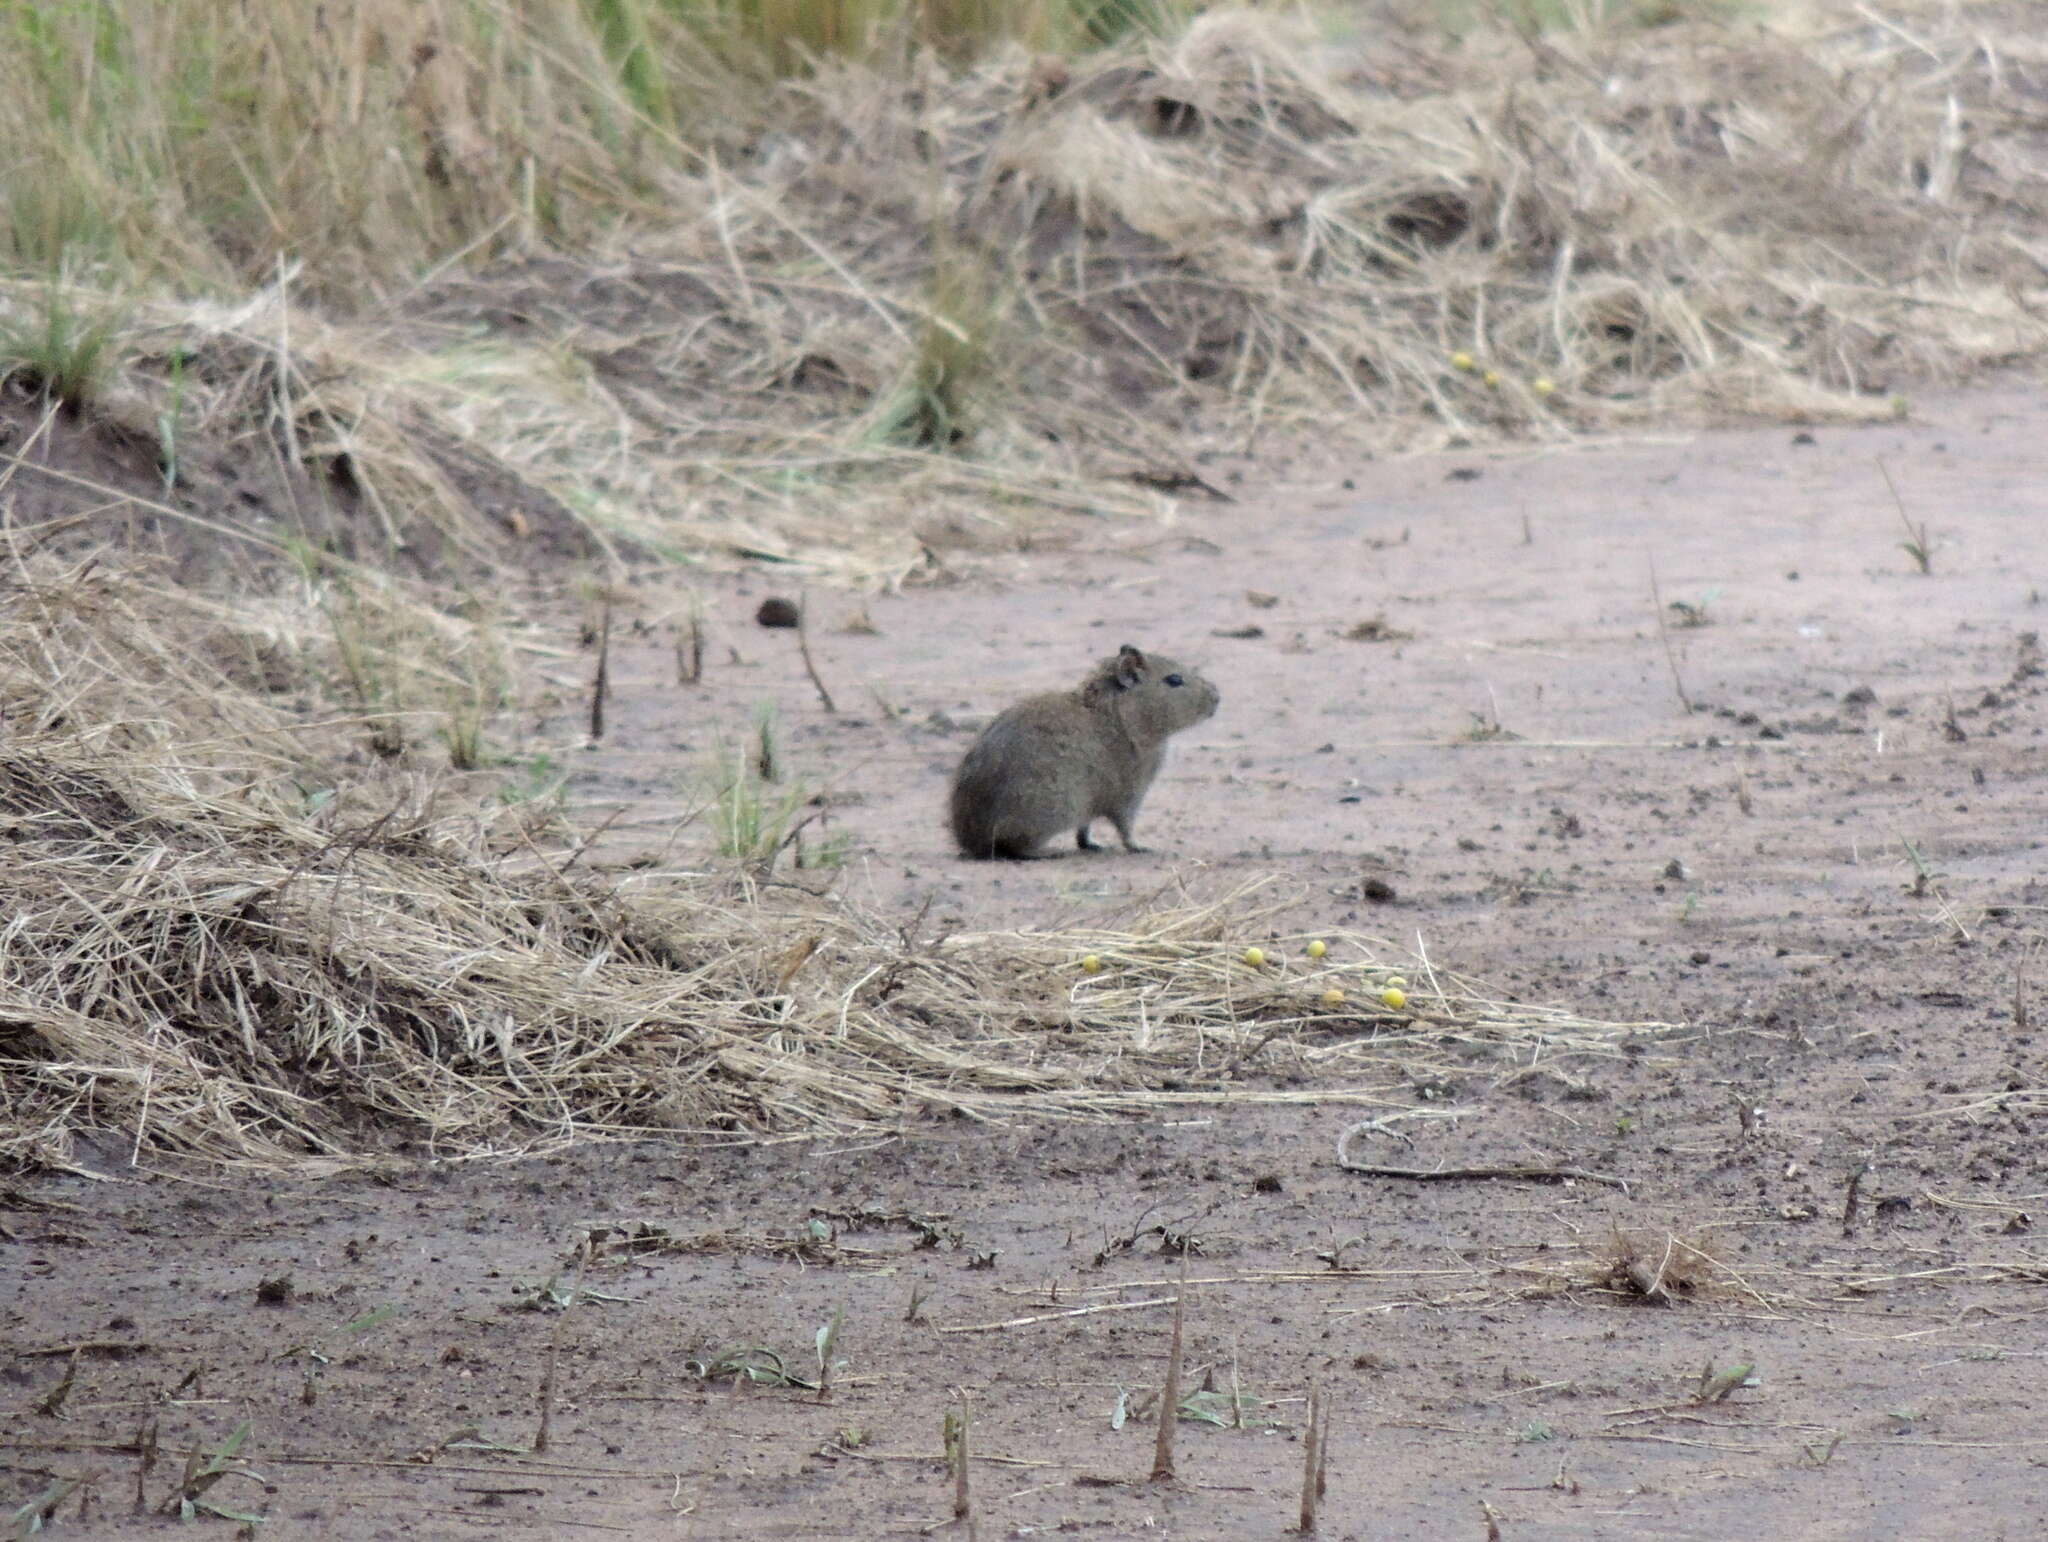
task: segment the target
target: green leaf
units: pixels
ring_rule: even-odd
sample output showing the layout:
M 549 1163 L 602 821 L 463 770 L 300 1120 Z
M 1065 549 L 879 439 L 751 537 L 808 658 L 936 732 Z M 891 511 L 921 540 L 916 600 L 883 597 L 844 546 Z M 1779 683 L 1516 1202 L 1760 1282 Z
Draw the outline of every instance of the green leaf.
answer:
M 398 1315 L 398 1307 L 392 1303 L 379 1306 L 344 1325 L 340 1331 L 346 1334 L 360 1334 L 380 1325 Z
M 1754 1375 L 1755 1363 L 1737 1364 L 1716 1372 L 1710 1363 L 1702 1375 L 1696 1400 L 1703 1403 L 1723 1401 L 1735 1390 L 1743 1385 Z

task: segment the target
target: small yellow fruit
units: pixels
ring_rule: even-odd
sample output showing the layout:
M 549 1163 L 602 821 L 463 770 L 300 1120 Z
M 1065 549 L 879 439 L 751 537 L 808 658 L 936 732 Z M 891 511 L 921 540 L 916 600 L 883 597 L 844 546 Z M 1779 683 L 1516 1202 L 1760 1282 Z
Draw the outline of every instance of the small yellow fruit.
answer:
M 1389 988 L 1405 990 L 1408 983 L 1405 978 L 1398 975 L 1393 975 L 1388 977 L 1386 984 Z
M 1255 968 L 1261 967 L 1265 962 L 1265 952 L 1260 948 L 1255 946 L 1247 949 L 1244 954 L 1244 961 L 1249 965 Z
M 1342 1005 L 1345 999 L 1344 993 L 1340 988 L 1332 987 L 1324 992 L 1321 999 L 1324 1005 L 1334 1007 Z
M 1381 999 L 1384 1005 L 1393 1010 L 1399 1010 L 1405 1006 L 1406 996 L 1402 990 L 1390 986 L 1381 993 Z
M 1539 396 L 1547 396 L 1554 393 L 1556 389 L 1555 383 L 1547 377 L 1538 377 L 1532 381 L 1532 390 Z
M 1450 360 L 1453 366 L 1462 371 L 1471 371 L 1475 365 L 1473 357 L 1468 353 L 1461 351 L 1452 354 Z
M 1080 961 L 1080 966 L 1083 972 L 1089 974 L 1095 974 L 1101 970 L 1102 964 L 1099 956 L 1091 954 L 1083 957 Z
M 1305 951 L 1308 957 L 1315 959 L 1319 959 L 1325 956 L 1327 952 L 1327 946 L 1325 942 L 1319 939 L 1308 943 Z
M 1481 377 L 1484 384 L 1489 387 L 1498 387 L 1501 378 L 1498 372 L 1493 370 L 1487 370 Z

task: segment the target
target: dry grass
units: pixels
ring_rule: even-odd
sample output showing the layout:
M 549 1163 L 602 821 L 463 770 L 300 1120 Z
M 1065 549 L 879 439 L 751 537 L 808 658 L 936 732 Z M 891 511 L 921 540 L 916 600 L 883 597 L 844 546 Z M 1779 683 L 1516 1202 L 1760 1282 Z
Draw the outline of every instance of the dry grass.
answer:
M 517 667 L 514 627 L 475 605 L 465 617 L 438 609 L 433 592 L 337 564 L 266 594 L 251 586 L 221 597 L 176 585 L 163 565 L 96 549 L 70 550 L 82 518 L 0 535 L 0 714 L 16 739 L 74 739 L 89 756 L 169 767 L 181 786 L 204 796 L 224 791 L 288 813 L 316 803 L 332 817 L 353 817 L 366 801 L 382 810 L 427 792 L 419 774 L 446 769 L 448 740 L 500 727 Z M 393 763 L 381 770 L 361 765 L 368 748 Z
M 1114 990 L 1087 990 L 1043 955 L 1072 945 L 1054 935 L 906 943 L 849 915 L 786 915 L 708 887 L 632 905 L 546 868 L 514 875 L 465 853 L 438 829 L 387 821 L 338 833 L 183 792 L 159 767 L 94 757 L 73 743 L 16 740 L 0 750 L 1 867 L 15 908 L 0 954 L 0 1068 L 9 1095 L 0 1150 L 13 1159 L 68 1162 L 72 1133 L 102 1127 L 143 1148 L 270 1163 L 371 1154 L 394 1138 L 435 1155 L 484 1155 L 605 1133 L 887 1127 L 937 1111 L 989 1120 L 1253 1100 L 1398 1102 L 1419 1057 L 1451 1054 L 1455 1038 L 1619 1041 L 1631 1030 L 1445 996 L 1425 1023 L 1327 1019 L 1303 981 L 1244 984 L 1215 963 L 1240 912 L 1229 904 L 1164 915 L 1116 944 Z M 793 939 L 826 938 L 793 980 L 779 977 Z M 1281 1084 L 1242 1057 L 1254 1041 L 1287 1065 Z
M 691 203 L 709 164 L 745 149 L 768 120 L 776 80 L 806 75 L 815 59 L 846 58 L 892 73 L 923 47 L 966 59 L 1007 38 L 1032 47 L 1071 48 L 1171 24 L 1177 0 L 915 0 L 594 0 L 575 6 L 544 0 L 369 0 L 337 9 L 295 7 L 246 13 L 199 0 L 87 1 L 0 11 L 0 133 L 16 151 L 1 168 L 0 264 L 35 271 L 84 262 L 225 292 L 266 282 L 282 254 L 306 264 L 309 290 L 327 302 L 387 305 L 442 263 L 556 243 L 577 247 L 622 224 L 659 225 Z
M 1600 1263 L 1599 1283 L 1623 1295 L 1657 1305 L 1669 1305 L 1676 1298 L 1692 1297 L 1714 1283 L 1721 1267 L 1699 1239 L 1684 1238 L 1672 1233 L 1645 1236 L 1615 1228 Z
M 1298 440 L 1380 449 L 1605 430 L 1667 415 L 1853 417 L 1898 411 L 1897 391 L 2038 355 L 2048 337 L 2048 133 L 2034 104 L 2048 77 L 2048 46 L 2012 5 L 1908 3 L 1882 10 L 1822 4 L 1655 27 L 1600 21 L 1538 36 L 1485 25 L 1459 35 L 1373 13 L 1352 38 L 1317 37 L 1265 14 L 1217 10 L 1159 39 L 1053 63 L 1006 44 L 950 65 L 931 53 L 833 56 L 771 87 L 688 41 L 661 7 L 619 5 L 619 38 L 572 7 L 363 7 L 335 71 L 287 68 L 317 42 L 268 30 L 246 61 L 262 143 L 230 112 L 208 121 L 182 197 L 136 199 L 154 140 L 115 131 L 176 102 L 103 96 L 52 163 L 92 184 L 66 205 L 106 215 L 109 228 L 19 256 L 33 277 L 0 293 L 0 321 L 30 313 L 51 263 L 88 268 L 135 319 L 112 415 L 154 436 L 173 388 L 192 395 L 195 433 L 278 458 L 336 496 L 348 531 L 310 524 L 316 549 L 503 562 L 566 523 L 680 559 L 733 554 L 801 561 L 853 581 L 903 581 L 1059 509 L 1137 516 L 1165 510 L 1124 474 L 1185 470 L 1195 457 Z M 156 81 L 201 91 L 170 24 L 136 33 Z M 232 297 L 209 305 L 166 299 L 166 265 L 181 289 Z M 47 113 L 14 142 L 48 139 Z
M 1473 1038 L 1497 1048 L 1571 1042 L 1609 1054 L 1633 1030 L 1447 995 L 1419 1021 L 1330 1018 L 1305 979 L 1244 982 L 1219 963 L 1244 912 L 1229 902 L 1160 916 L 1126 937 L 1085 939 L 1112 959 L 1112 986 L 1079 985 L 1069 937 L 1029 934 L 908 942 L 853 915 L 790 915 L 707 884 L 634 904 L 540 866 L 522 875 L 473 857 L 435 827 L 390 820 L 339 832 L 188 792 L 161 764 L 95 754 L 73 741 L 15 739 L 0 750 L 0 869 L 14 908 L 0 951 L 0 1154 L 63 1165 L 76 1132 L 103 1129 L 142 1149 L 273 1164 L 369 1157 L 390 1145 L 446 1157 L 534 1149 L 589 1135 L 886 1128 L 938 1112 L 982 1120 L 1121 1114 L 1157 1106 L 1252 1101 L 1401 1103 L 1419 1062 Z M 825 940 L 788 979 L 783 962 L 814 935 Z

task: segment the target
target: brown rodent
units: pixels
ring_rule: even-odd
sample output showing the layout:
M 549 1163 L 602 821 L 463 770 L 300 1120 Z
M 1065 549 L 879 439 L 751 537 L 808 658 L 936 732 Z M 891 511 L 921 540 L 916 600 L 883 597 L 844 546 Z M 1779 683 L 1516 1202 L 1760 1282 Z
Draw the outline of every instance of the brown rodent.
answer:
M 950 825 L 962 852 L 969 857 L 1022 859 L 1045 855 L 1039 848 L 1063 831 L 1074 830 L 1081 850 L 1096 850 L 1088 829 L 1098 816 L 1111 819 L 1126 850 L 1139 852 L 1131 831 L 1139 806 L 1162 764 L 1166 738 L 1215 714 L 1220 693 L 1208 680 L 1178 661 L 1124 645 L 1116 657 L 1101 662 L 1076 691 L 1039 694 L 1009 708 L 992 721 L 969 750 L 955 776 L 950 799 Z

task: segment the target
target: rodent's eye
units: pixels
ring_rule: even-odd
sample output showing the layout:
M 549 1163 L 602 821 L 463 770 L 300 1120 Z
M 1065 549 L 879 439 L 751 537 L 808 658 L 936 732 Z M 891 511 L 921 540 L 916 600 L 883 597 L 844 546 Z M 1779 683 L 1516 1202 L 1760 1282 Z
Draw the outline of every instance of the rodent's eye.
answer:
M 1170 687 L 1181 687 L 1184 683 L 1183 677 L 1177 673 L 1172 673 L 1163 677 L 1166 685 Z

